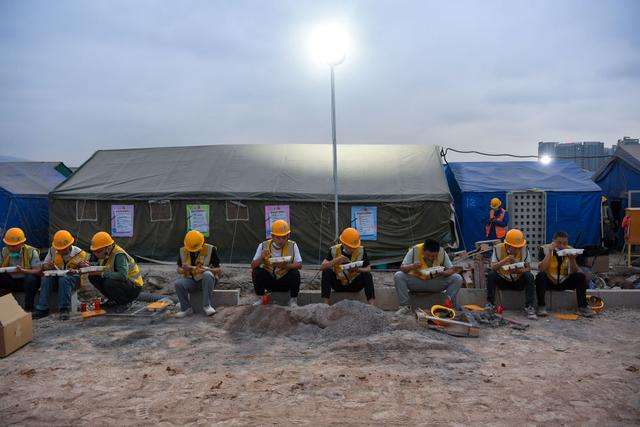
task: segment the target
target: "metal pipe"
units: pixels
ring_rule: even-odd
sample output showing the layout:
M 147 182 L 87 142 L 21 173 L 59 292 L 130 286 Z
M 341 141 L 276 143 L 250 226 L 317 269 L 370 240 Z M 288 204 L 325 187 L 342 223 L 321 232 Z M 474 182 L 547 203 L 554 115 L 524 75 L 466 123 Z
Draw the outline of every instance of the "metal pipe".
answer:
M 337 166 L 337 149 L 336 130 L 335 107 L 335 87 L 334 66 L 330 65 L 331 77 L 331 112 L 332 132 L 333 154 L 333 170 L 334 192 L 335 216 L 335 238 L 337 241 L 339 234 L 338 211 L 338 189 Z

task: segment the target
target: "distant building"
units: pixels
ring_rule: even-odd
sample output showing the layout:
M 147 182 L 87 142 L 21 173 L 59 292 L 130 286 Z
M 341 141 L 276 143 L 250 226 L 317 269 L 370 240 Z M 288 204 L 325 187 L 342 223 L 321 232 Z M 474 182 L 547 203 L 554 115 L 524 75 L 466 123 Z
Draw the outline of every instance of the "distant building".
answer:
M 625 137 L 617 141 L 619 143 L 611 147 L 605 147 L 603 142 L 595 141 L 572 142 L 568 143 L 554 142 L 539 142 L 538 149 L 538 156 L 548 155 L 552 157 L 572 160 L 581 168 L 591 171 L 595 171 L 605 164 L 613 153 L 618 145 L 626 146 L 627 145 L 639 145 L 639 140 L 633 138 Z

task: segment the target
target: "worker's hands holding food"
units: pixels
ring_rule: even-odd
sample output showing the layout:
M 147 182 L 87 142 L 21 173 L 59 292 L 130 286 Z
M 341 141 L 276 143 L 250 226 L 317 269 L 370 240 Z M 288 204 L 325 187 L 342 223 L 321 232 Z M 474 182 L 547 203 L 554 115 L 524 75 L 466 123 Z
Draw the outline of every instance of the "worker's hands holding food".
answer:
M 262 250 L 261 255 L 262 259 L 266 260 L 266 259 L 270 258 L 270 252 L 267 250 Z
M 222 273 L 222 269 L 218 267 L 219 268 L 211 268 L 210 270 L 214 276 L 215 277 L 219 279 L 221 277 Z
M 512 264 L 516 261 L 515 260 L 514 256 L 510 255 L 509 255 L 499 262 L 500 266 L 509 265 L 507 264 Z
M 42 271 L 47 271 L 56 269 L 54 263 L 50 262 L 48 262 L 42 264 Z
M 83 268 L 90 267 L 90 263 L 86 261 L 79 261 L 77 265 L 78 268 Z
M 350 260 L 346 256 L 342 255 L 339 256 L 333 259 L 333 265 L 340 265 L 348 263 Z

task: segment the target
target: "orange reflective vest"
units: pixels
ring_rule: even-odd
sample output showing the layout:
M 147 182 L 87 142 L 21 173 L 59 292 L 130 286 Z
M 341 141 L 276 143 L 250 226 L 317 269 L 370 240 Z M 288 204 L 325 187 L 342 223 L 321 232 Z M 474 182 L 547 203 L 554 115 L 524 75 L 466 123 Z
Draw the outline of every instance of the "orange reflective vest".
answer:
M 495 224 L 495 220 L 500 222 L 504 221 L 506 212 L 504 209 L 500 209 L 497 218 L 495 215 L 495 211 L 491 208 L 489 216 L 490 221 L 486 224 L 485 229 L 485 234 L 487 238 L 489 238 L 491 231 L 492 224 L 495 228 L 496 238 L 501 239 L 505 237 L 507 230 L 507 226 L 500 226 Z

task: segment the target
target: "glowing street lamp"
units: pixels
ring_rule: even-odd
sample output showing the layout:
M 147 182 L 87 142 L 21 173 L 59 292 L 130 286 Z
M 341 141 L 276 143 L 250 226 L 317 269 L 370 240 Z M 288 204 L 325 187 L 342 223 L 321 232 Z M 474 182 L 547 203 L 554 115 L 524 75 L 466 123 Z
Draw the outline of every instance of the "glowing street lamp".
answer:
M 342 28 L 334 23 L 316 28 L 311 35 L 311 49 L 316 60 L 324 64 L 329 65 L 331 77 L 331 119 L 333 151 L 333 170 L 334 192 L 335 216 L 335 238 L 337 239 L 339 235 L 338 210 L 338 189 L 337 166 L 337 147 L 336 130 L 335 107 L 335 84 L 334 67 L 344 62 L 349 45 L 349 37 L 347 32 Z

